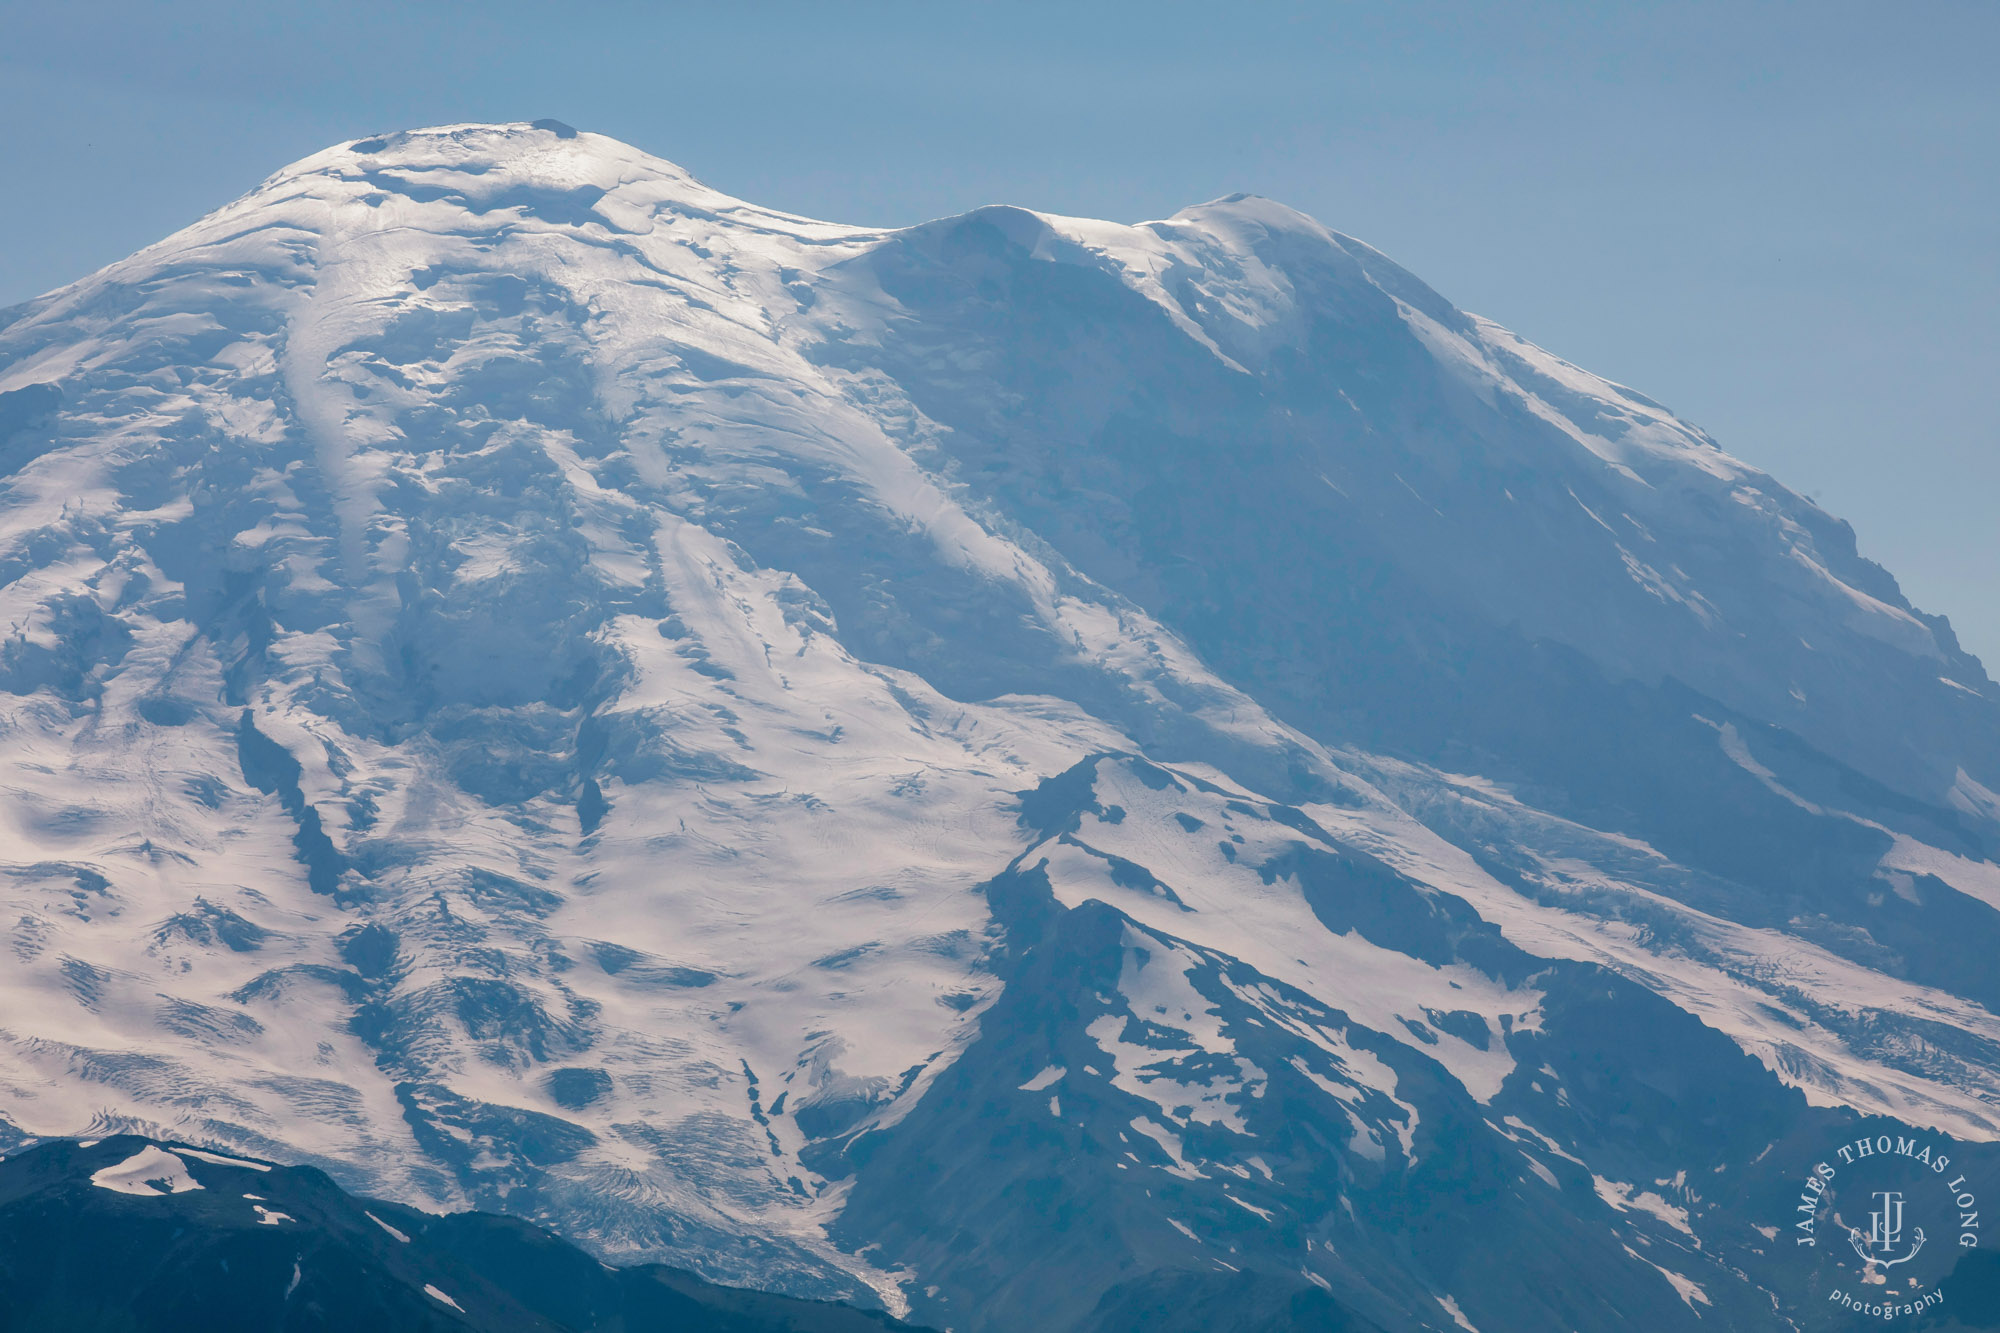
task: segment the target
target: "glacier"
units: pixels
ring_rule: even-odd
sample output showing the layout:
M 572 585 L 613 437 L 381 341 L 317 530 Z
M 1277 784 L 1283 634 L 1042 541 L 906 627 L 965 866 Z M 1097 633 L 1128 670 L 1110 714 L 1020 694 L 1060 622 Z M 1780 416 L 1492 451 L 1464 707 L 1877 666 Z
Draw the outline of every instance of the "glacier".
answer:
M 544 122 L 421 129 L 336 145 L 131 258 L 0 316 L 0 881 L 11 961 L 0 975 L 0 1139 L 131 1133 L 322 1166 L 351 1188 L 421 1207 L 513 1211 L 610 1255 L 666 1259 L 720 1280 L 869 1301 L 940 1327 L 1620 1328 L 1785 1327 L 1795 1256 L 1750 1223 L 1784 1222 L 1796 1153 L 1870 1123 L 1934 1129 L 2000 1171 L 2000 688 L 1828 515 L 1655 404 L 1460 310 L 1373 249 L 1269 200 L 1237 195 L 1135 227 L 996 206 L 902 230 L 844 227 L 757 208 L 613 139 Z

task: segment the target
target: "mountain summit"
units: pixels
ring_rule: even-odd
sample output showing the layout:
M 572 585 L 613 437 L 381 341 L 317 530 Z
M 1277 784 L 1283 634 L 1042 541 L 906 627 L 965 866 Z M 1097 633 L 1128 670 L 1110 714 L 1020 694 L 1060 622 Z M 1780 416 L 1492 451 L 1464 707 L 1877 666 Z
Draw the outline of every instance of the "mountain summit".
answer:
M 626 144 L 546 122 L 383 134 L 308 157 L 180 234 L 0 317 L 0 931 L 0 1147 L 5 1136 L 136 1133 L 306 1164 L 404 1204 L 516 1212 L 596 1249 L 960 1328 L 1755 1329 L 1824 1318 L 1828 1277 L 1794 1252 L 1798 1179 L 1866 1127 L 1943 1136 L 2000 1186 L 2000 688 L 1830 517 L 1651 402 L 1464 313 L 1371 248 L 1272 202 L 1238 195 L 1134 227 L 996 207 L 890 232 L 813 222 L 734 200 Z

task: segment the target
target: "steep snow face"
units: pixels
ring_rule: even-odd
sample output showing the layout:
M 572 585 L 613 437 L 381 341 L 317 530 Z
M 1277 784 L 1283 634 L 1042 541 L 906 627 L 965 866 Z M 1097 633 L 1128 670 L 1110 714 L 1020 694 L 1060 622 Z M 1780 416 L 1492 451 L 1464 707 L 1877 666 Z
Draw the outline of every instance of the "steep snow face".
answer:
M 1856 553 L 1848 530 L 1654 405 L 1459 311 L 1369 248 L 1268 201 L 1237 197 L 1134 228 L 997 207 L 895 233 L 835 226 L 756 209 L 616 141 L 545 126 L 455 126 L 352 142 L 303 161 L 173 238 L 0 318 L 0 815 L 12 962 L 0 981 L 0 1115 L 36 1134 L 137 1127 L 321 1164 L 380 1194 L 534 1214 L 608 1251 L 664 1254 L 729 1279 L 880 1298 L 955 1325 L 1080 1319 L 1127 1269 L 1250 1270 L 1395 1322 L 1418 1304 L 1505 1329 L 1536 1269 L 1454 1291 L 1443 1250 L 1414 1261 L 1374 1219 L 1420 1213 L 1447 1164 L 1493 1189 L 1554 1189 L 1570 1223 L 1709 1255 L 1669 1268 L 1606 1250 L 1607 1300 L 1673 1274 L 1728 1310 L 1771 1308 L 1698 1200 L 1611 1209 L 1594 1183 L 1672 1178 L 1679 1148 L 1604 1132 L 1592 1010 L 1601 1000 L 1661 1049 L 1637 1080 L 1700 1079 L 1724 1051 L 1745 1125 L 1707 1165 L 1740 1171 L 1818 1105 L 1990 1139 L 2000 1124 L 1998 710 L 1981 668 Z M 1121 1220 L 1066 1284 L 1000 1290 L 993 1274 L 1035 1265 L 1048 1218 L 1010 1190 L 1059 1145 L 1089 1168 L 1049 1168 L 1071 1206 Z M 924 1154 L 989 1137 L 974 1170 Z
M 1943 801 L 1964 753 L 1989 773 L 2000 761 L 1990 682 L 1941 620 L 1916 613 L 1883 570 L 1856 555 L 1852 531 L 1636 393 L 1599 379 L 1450 304 L 1372 249 L 1270 201 L 1236 197 L 1133 228 L 991 208 L 899 234 L 854 263 L 889 295 L 876 322 L 845 330 L 830 356 L 886 367 L 921 411 L 948 430 L 935 440 L 970 488 L 1031 525 L 1083 571 L 1140 600 L 1224 668 L 1267 648 L 1277 629 L 1320 638 L 1352 695 L 1357 674 L 1410 671 L 1407 637 L 1459 639 L 1433 648 L 1470 654 L 1481 631 L 1569 649 L 1610 680 L 1652 686 L 1671 679 L 1792 730 L 1828 754 L 1931 802 Z M 1334 724 L 1408 746 L 1443 681 L 1470 673 L 1455 665 L 1414 678 L 1416 702 L 1371 698 Z M 1341 709 L 1324 678 L 1262 701 L 1303 722 Z M 1896 692 L 1895 709 L 1850 709 L 1856 691 Z

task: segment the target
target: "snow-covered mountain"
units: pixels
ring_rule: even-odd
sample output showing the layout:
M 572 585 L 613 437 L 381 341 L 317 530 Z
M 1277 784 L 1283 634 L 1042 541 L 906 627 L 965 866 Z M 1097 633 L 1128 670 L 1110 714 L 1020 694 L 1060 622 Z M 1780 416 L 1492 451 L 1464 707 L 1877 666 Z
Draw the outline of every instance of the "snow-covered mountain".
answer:
M 858 1297 L 956 1329 L 1318 1327 L 1496 1330 L 1814 1326 L 1832 1279 L 1794 1251 L 1798 1179 L 1862 1124 L 1925 1130 L 2000 1177 L 2000 688 L 1830 517 L 1654 404 L 1459 310 L 1370 248 L 1268 200 L 1236 196 L 1134 227 L 993 207 L 898 232 L 832 226 L 743 204 L 617 141 L 546 123 L 418 130 L 333 147 L 152 248 L 0 317 L 0 922 L 0 1115 L 18 1136 L 133 1131 L 320 1165 L 354 1188 L 424 1206 L 511 1210 L 596 1248 L 804 1294 Z

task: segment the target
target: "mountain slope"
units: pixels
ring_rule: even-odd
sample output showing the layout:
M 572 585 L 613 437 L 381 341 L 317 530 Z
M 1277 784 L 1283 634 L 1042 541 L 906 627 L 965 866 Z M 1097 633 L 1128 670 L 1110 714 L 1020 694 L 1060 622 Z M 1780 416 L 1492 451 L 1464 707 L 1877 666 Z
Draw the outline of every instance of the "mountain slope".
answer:
M 665 1256 L 718 1279 L 881 1302 L 957 1328 L 1265 1325 L 1605 1329 L 1726 1315 L 1744 1328 L 1799 1299 L 1765 1226 L 1820 1147 L 1869 1122 L 1941 1131 L 1982 1162 L 2000 1123 L 2000 696 L 1979 665 L 1855 549 L 1851 531 L 1660 409 L 1455 308 L 1372 250 L 1268 201 L 1236 197 L 1133 228 L 996 207 L 894 233 L 818 224 L 732 200 L 624 144 L 550 124 L 429 129 L 336 146 L 124 263 L 0 316 L 0 669 L 11 969 L 0 978 L 0 1114 L 27 1135 L 138 1130 L 319 1164 L 353 1187 L 419 1204 L 505 1208 L 613 1255 Z

